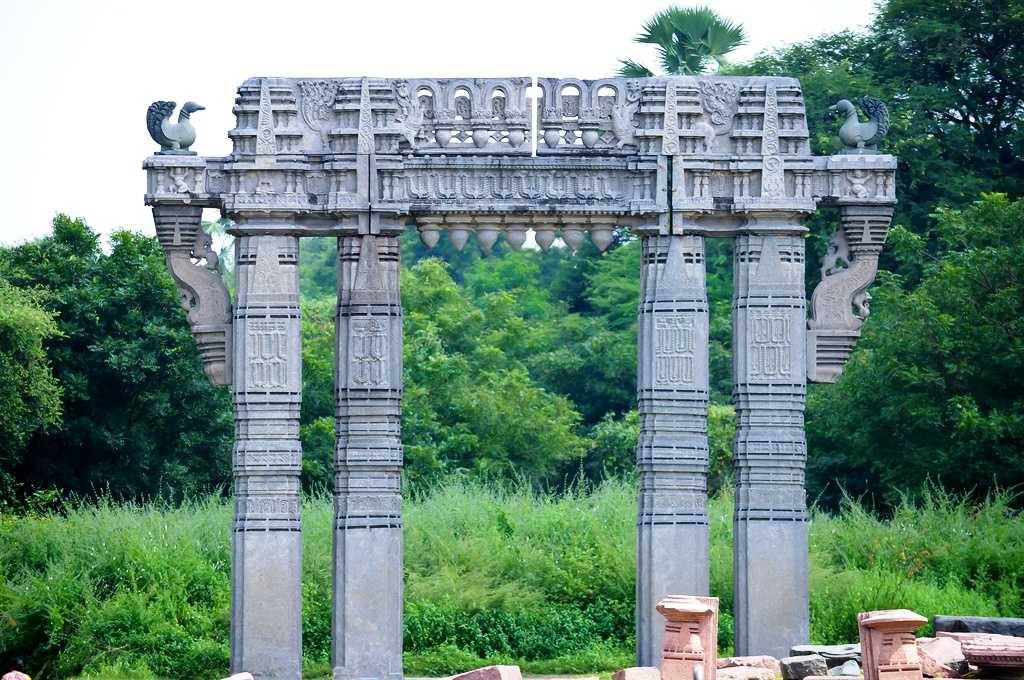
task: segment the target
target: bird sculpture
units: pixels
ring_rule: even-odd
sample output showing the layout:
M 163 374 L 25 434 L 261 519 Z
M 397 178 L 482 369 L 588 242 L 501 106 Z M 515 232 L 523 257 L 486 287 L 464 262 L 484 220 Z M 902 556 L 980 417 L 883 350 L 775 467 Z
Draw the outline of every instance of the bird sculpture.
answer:
M 847 146 L 846 153 L 862 153 L 875 150 L 888 131 L 889 125 L 889 116 L 885 104 L 878 99 L 868 96 L 863 96 L 860 100 L 861 106 L 870 120 L 865 123 L 860 122 L 856 108 L 850 101 L 845 99 L 841 100 L 827 110 L 826 119 L 830 120 L 838 116 L 846 118 L 839 130 L 839 138 Z
M 151 104 L 147 111 L 147 125 L 150 135 L 161 147 L 161 153 L 174 154 L 191 154 L 189 148 L 195 141 L 196 133 L 190 121 L 190 114 L 206 108 L 189 100 L 182 106 L 176 123 L 170 120 L 177 105 L 172 101 L 158 101 Z

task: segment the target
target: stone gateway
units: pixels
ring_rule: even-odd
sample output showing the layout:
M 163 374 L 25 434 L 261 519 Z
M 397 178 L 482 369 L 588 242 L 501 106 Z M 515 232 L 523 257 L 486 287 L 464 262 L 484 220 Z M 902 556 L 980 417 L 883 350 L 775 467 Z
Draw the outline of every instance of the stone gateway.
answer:
M 803 424 L 806 381 L 835 382 L 859 335 L 893 209 L 896 159 L 863 145 L 831 158 L 811 156 L 801 87 L 792 78 L 707 76 L 593 80 L 539 78 L 536 102 L 528 96 L 533 79 L 252 78 L 238 88 L 230 156 L 197 157 L 185 133 L 144 162 L 157 231 L 210 380 L 231 387 L 235 410 L 232 637 L 232 668 L 265 679 L 299 679 L 301 667 L 301 527 L 299 506 L 301 369 L 298 239 L 306 235 L 338 238 L 333 665 L 337 680 L 402 677 L 402 550 L 400 405 L 402 393 L 402 332 L 398 234 L 414 223 L 425 245 L 436 245 L 443 229 L 460 249 L 472 234 L 485 253 L 502 237 L 518 250 L 532 228 L 537 246 L 549 248 L 557 237 L 574 250 L 588 233 L 599 250 L 609 247 L 615 228 L 629 228 L 642 242 L 638 369 L 640 499 L 637 527 L 637 664 L 656 666 L 664 647 L 663 623 L 655 605 L 669 595 L 709 595 L 707 491 L 708 317 L 704 255 L 706 238 L 735 238 L 733 321 L 735 434 L 735 653 L 781 655 L 808 638 L 807 523 L 804 484 L 806 447 Z M 807 313 L 804 217 L 823 207 L 838 208 L 840 219 Z M 220 209 L 236 238 L 236 298 L 231 301 L 200 223 L 203 207 Z M 161 101 L 155 127 L 166 129 L 174 104 Z

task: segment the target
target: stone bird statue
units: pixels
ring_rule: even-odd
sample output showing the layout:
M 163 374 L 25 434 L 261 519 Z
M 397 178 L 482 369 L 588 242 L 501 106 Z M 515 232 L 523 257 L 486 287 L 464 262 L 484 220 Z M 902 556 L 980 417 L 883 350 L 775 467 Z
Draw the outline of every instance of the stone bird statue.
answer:
M 176 107 L 176 102 L 170 101 L 158 101 L 151 104 L 147 111 L 147 127 L 151 136 L 161 147 L 161 153 L 176 154 L 191 154 L 189 147 L 195 142 L 196 134 L 190 120 L 190 114 L 206 108 L 190 100 L 182 106 L 176 123 L 172 123 L 170 119 Z
M 885 104 L 878 99 L 868 96 L 863 96 L 860 100 L 861 106 L 869 118 L 868 122 L 864 123 L 860 122 L 855 106 L 847 99 L 841 100 L 827 110 L 826 120 L 831 120 L 838 116 L 846 118 L 839 131 L 839 138 L 847 146 L 846 153 L 863 153 L 868 150 L 877 150 L 878 143 L 883 139 L 889 129 L 889 116 Z

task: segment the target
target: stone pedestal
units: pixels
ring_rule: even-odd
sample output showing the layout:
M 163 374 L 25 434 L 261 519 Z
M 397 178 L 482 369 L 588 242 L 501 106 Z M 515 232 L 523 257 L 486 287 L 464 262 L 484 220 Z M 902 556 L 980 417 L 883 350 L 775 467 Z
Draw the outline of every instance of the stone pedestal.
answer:
M 734 443 L 736 493 L 734 523 L 734 563 L 736 654 L 740 655 L 765 654 L 783 658 L 792 645 L 808 640 L 807 526 L 804 485 L 806 447 L 803 427 L 805 392 L 805 345 L 804 244 L 802 235 L 784 234 L 799 230 L 798 215 L 778 221 L 779 233 L 746 234 L 736 237 L 734 262 L 733 340 L 734 360 L 734 402 L 737 414 L 737 430 Z
M 708 447 L 706 429 L 708 393 L 708 311 L 705 286 L 704 242 L 701 236 L 650 236 L 644 237 L 639 324 L 638 398 L 642 426 L 636 456 L 641 479 L 637 533 L 637 654 L 639 666 L 655 666 L 662 655 L 664 627 L 656 611 L 656 604 L 671 593 L 707 593 L 709 589 L 707 486 Z
M 301 556 L 302 542 L 299 512 L 301 449 L 299 439 L 299 411 L 301 399 L 301 325 L 298 292 L 298 239 L 290 236 L 241 236 L 236 243 L 237 260 L 236 273 L 237 299 L 233 323 L 234 340 L 233 390 L 236 419 L 236 437 L 234 449 L 235 511 L 233 530 L 232 591 L 232 672 L 249 671 L 262 680 L 298 680 L 301 676 Z
M 923 675 L 914 632 L 927 623 L 927 619 L 908 609 L 865 612 L 858 614 L 858 625 L 863 657 L 864 680 L 922 680 Z
M 714 680 L 717 669 L 717 648 L 718 598 L 683 596 L 671 596 L 658 603 L 657 609 L 666 619 L 664 641 L 660 667 L 662 680 Z
M 336 496 L 335 501 L 333 634 L 333 677 L 339 680 L 402 678 L 402 530 L 400 484 L 402 453 L 400 437 L 400 403 L 402 391 L 402 325 L 399 289 L 399 245 L 396 237 L 363 235 L 338 239 L 337 390 Z

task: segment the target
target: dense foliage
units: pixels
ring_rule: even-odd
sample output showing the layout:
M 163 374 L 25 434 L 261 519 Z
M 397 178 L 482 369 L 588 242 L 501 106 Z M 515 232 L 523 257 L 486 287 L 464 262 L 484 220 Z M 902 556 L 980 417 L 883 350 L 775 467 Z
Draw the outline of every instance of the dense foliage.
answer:
M 609 671 L 632 664 L 636 490 L 630 481 L 610 481 L 592 490 L 575 489 L 555 495 L 450 482 L 405 503 L 405 672 L 410 675 L 443 675 L 493 662 L 516 662 L 533 673 Z M 102 503 L 66 507 L 60 515 L 25 515 L 0 522 L 0 611 L 0 655 L 25 654 L 35 677 L 68 677 L 84 671 L 96 679 L 221 677 L 227 673 L 230 582 L 230 504 L 217 497 L 177 506 Z M 853 502 L 837 515 L 814 514 L 811 526 L 811 639 L 832 644 L 856 639 L 856 612 L 900 606 L 928 616 L 937 613 L 1024 615 L 1024 524 L 1006 495 L 994 495 L 980 505 L 932 493 L 916 504 L 900 504 L 890 520 L 882 520 Z M 329 676 L 332 501 L 319 495 L 304 504 L 304 657 L 310 677 Z M 723 494 L 711 500 L 712 591 L 723 599 L 719 644 L 723 655 L 732 649 L 731 495 Z
M 227 391 L 212 388 L 203 372 L 160 249 L 154 238 L 119 231 L 111 237 L 109 254 L 102 249 L 99 238 L 82 221 L 57 216 L 51 236 L 0 251 L 0 274 L 18 288 L 38 291 L 38 301 L 56 320 L 57 333 L 48 333 L 42 342 L 60 390 L 61 424 L 33 430 L 10 469 L 16 479 L 35 489 L 56 488 L 84 493 L 105 490 L 117 497 L 168 495 L 178 497 L 192 489 L 206 489 L 225 483 L 230 467 L 231 412 Z M 38 389 L 46 389 L 45 376 Z M 56 386 L 49 388 L 56 400 Z

